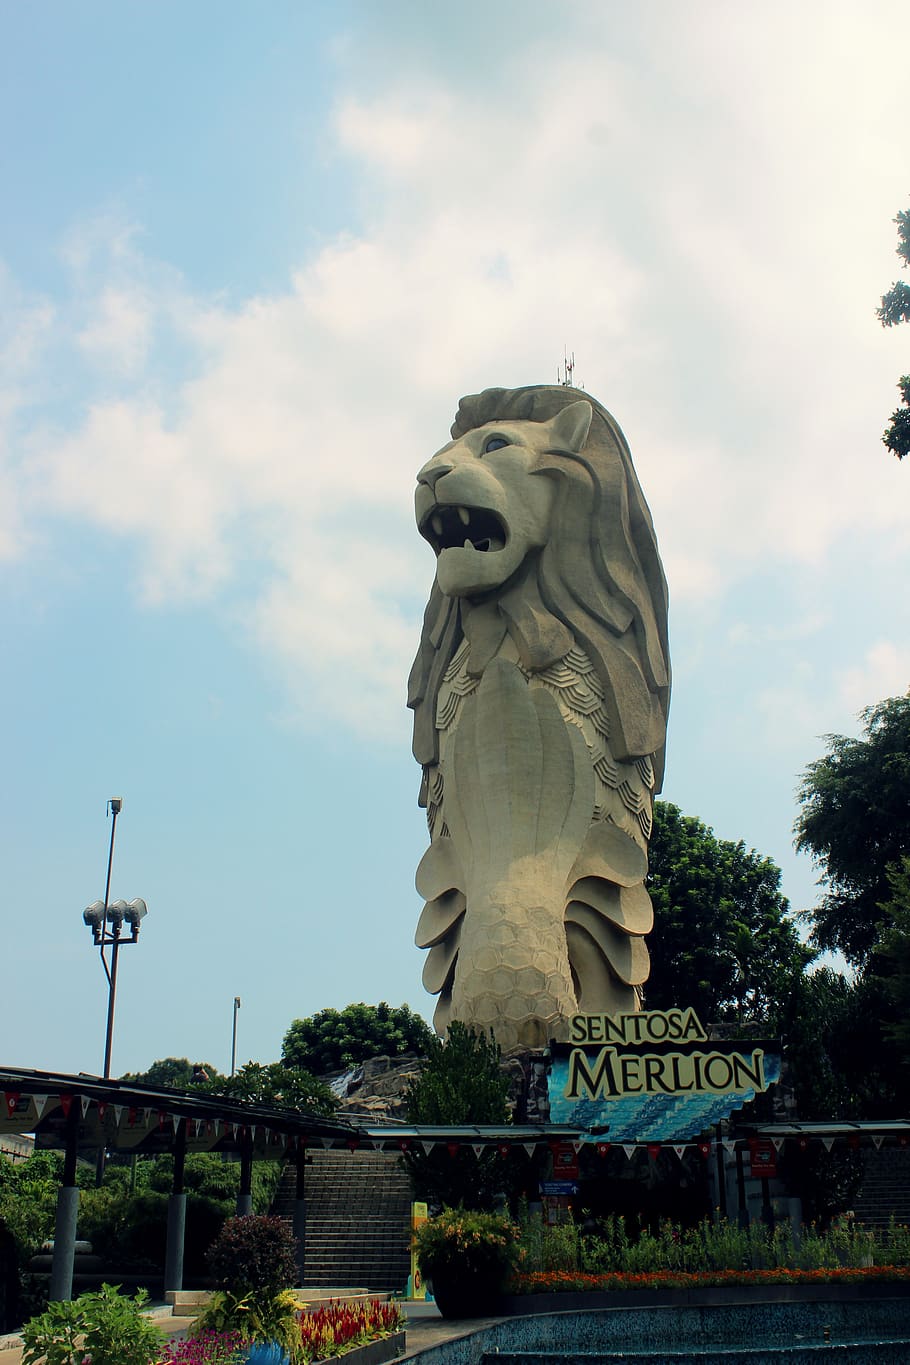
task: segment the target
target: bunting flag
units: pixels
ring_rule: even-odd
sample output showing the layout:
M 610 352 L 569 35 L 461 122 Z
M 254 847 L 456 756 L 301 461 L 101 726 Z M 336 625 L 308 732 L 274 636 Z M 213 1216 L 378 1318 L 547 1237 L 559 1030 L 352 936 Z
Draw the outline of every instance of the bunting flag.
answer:
M 908 1146 L 908 1137 L 905 1133 L 898 1136 L 898 1142 L 899 1146 L 904 1147 Z
M 460 1145 L 458 1142 L 453 1141 L 446 1144 L 448 1153 L 451 1158 L 454 1158 L 458 1153 Z
M 333 1139 L 329 1137 L 323 1137 L 321 1140 L 323 1148 L 326 1150 L 331 1150 L 333 1146 Z
M 582 1146 L 582 1140 L 573 1140 L 571 1144 L 572 1148 L 576 1155 L 578 1154 Z
M 425 1154 L 429 1155 L 438 1144 L 433 1141 L 421 1141 L 421 1146 Z
M 623 1144 L 623 1150 L 626 1156 L 626 1158 L 631 1160 L 636 1150 L 635 1144 Z
M 64 1117 L 68 1118 L 71 1109 L 73 1098 L 72 1094 L 68 1092 L 64 1092 L 59 1095 L 59 1101 Z
M 508 1143 L 503 1142 L 498 1145 L 498 1152 L 501 1157 L 508 1157 L 511 1149 Z
M 103 1121 L 105 1117 L 108 1106 L 108 1102 L 103 1100 L 97 1103 L 97 1105 L 99 1120 Z
M 649 1159 L 656 1160 L 661 1150 L 661 1143 L 651 1142 L 646 1144 Z
M 687 1144 L 674 1144 L 673 1149 L 677 1157 L 682 1160 Z
M 528 1157 L 533 1158 L 536 1151 L 536 1143 L 526 1143 L 522 1144 Z
M 780 1151 L 784 1144 L 784 1137 L 773 1137 L 771 1140 L 776 1152 L 780 1152 Z
M 36 1094 L 31 1097 L 36 1109 L 36 1122 L 40 1121 L 49 1098 L 47 1094 L 40 1095 Z
M 82 1116 L 84 1119 L 88 1110 L 91 1101 L 89 1096 L 80 1096 L 80 1103 Z
M 724 1138 L 722 1140 L 722 1144 L 726 1152 L 733 1154 L 735 1151 L 736 1144 L 734 1139 Z
M 173 1131 L 176 1136 L 178 1129 L 180 1121 L 180 1116 L 175 1113 L 171 1115 L 172 1121 Z
M 879 1134 L 874 1134 L 876 1135 L 872 1135 L 872 1141 L 874 1145 L 876 1150 L 880 1150 L 883 1140 L 883 1135 Z
M 809 1144 L 809 1140 L 807 1136 L 801 1135 L 798 1140 L 798 1146 L 800 1150 L 804 1152 L 808 1150 Z
M 852 1134 L 848 1136 L 847 1141 L 848 1146 L 853 1150 L 858 1150 L 860 1146 L 860 1138 L 858 1134 Z
M 485 1150 L 485 1145 L 481 1143 L 471 1144 L 471 1149 L 475 1157 L 480 1157 Z
M 596 1144 L 597 1156 L 604 1157 L 609 1153 L 611 1143 L 607 1142 L 601 1141 Z
M 349 1138 L 347 1141 L 347 1147 L 352 1154 L 359 1148 L 359 1140 L 356 1138 Z
M 709 1141 L 701 1141 L 696 1145 L 701 1156 L 705 1159 L 710 1158 L 712 1150 L 712 1143 Z
M 158 1110 L 158 1126 L 159 1130 L 163 1130 L 165 1121 L 167 1115 L 165 1110 Z
M 118 1128 L 120 1124 L 124 1106 L 115 1104 L 113 1108 L 115 1124 Z
M 822 1142 L 824 1147 L 827 1152 L 830 1152 L 834 1142 L 834 1136 L 827 1135 L 822 1137 Z
M 131 1127 L 135 1126 L 137 1122 L 138 1112 L 135 1107 L 130 1107 L 128 1113 L 128 1125 Z
M 411 1142 L 407 1139 L 399 1139 L 397 1145 L 401 1152 L 405 1153 L 411 1151 Z
M 20 1097 L 20 1093 L 16 1091 L 5 1091 L 5 1096 L 7 1115 L 9 1119 L 13 1119 Z

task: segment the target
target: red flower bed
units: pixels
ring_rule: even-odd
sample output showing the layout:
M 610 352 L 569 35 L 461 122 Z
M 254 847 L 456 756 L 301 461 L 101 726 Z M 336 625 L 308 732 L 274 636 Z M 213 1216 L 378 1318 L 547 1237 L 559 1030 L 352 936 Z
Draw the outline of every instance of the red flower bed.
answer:
M 517 1294 L 596 1290 L 601 1291 L 635 1289 L 716 1287 L 746 1285 L 843 1283 L 874 1281 L 910 1281 L 910 1266 L 876 1266 L 860 1268 L 795 1269 L 779 1268 L 752 1270 L 726 1270 L 710 1272 L 690 1272 L 666 1270 L 639 1273 L 617 1272 L 596 1275 L 571 1271 L 554 1271 L 519 1274 L 513 1282 Z

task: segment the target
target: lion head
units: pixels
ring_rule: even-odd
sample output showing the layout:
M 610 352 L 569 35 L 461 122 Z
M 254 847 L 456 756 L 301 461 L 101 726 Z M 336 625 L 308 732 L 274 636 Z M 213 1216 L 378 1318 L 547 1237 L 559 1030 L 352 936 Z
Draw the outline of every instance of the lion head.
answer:
M 516 389 L 491 389 L 462 399 L 451 430 L 452 440 L 420 470 L 416 500 L 418 527 L 437 553 L 437 573 L 425 614 L 419 650 L 410 675 L 408 704 L 414 711 L 414 755 L 425 770 L 437 761 L 436 700 L 443 677 L 462 638 L 463 614 L 479 603 L 495 602 L 527 672 L 539 672 L 558 662 L 577 641 L 591 660 L 602 684 L 614 755 L 622 760 L 653 754 L 657 791 L 661 782 L 670 681 L 667 634 L 667 591 L 652 523 L 623 434 L 612 416 L 585 392 L 564 386 L 534 386 Z

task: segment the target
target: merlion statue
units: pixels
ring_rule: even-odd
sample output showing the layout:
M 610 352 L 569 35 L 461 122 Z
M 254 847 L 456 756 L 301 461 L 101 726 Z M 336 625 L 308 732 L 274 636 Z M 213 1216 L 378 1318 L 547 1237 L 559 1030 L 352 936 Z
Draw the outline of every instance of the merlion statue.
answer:
M 408 690 L 414 713 L 414 754 L 424 770 L 420 801 L 426 807 L 431 843 L 418 868 L 417 887 L 426 902 L 417 928 L 417 945 L 429 950 L 422 980 L 439 998 L 433 1023 L 441 1034 L 452 1019 L 492 1030 L 504 1051 L 543 1046 L 550 1037 L 564 1038 L 572 1014 L 628 1012 L 639 1009 L 650 963 L 644 938 L 653 925 L 653 910 L 644 884 L 653 801 L 662 779 L 669 687 L 666 586 L 651 519 L 621 430 L 606 409 L 580 390 L 560 385 L 488 390 L 460 401 L 451 439 L 417 474 L 416 513 L 419 531 L 437 554 L 436 574 Z

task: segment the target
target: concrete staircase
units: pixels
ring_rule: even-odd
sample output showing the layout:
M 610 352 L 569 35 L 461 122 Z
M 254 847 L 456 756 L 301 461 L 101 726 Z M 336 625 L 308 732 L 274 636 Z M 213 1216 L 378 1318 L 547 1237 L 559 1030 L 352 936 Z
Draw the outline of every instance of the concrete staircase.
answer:
M 410 1182 L 396 1155 L 372 1151 L 324 1151 L 312 1150 L 306 1172 L 305 1286 L 364 1286 L 375 1291 L 393 1292 L 405 1289 L 410 1269 Z M 296 1183 L 294 1163 L 286 1164 L 271 1212 L 292 1221 Z

